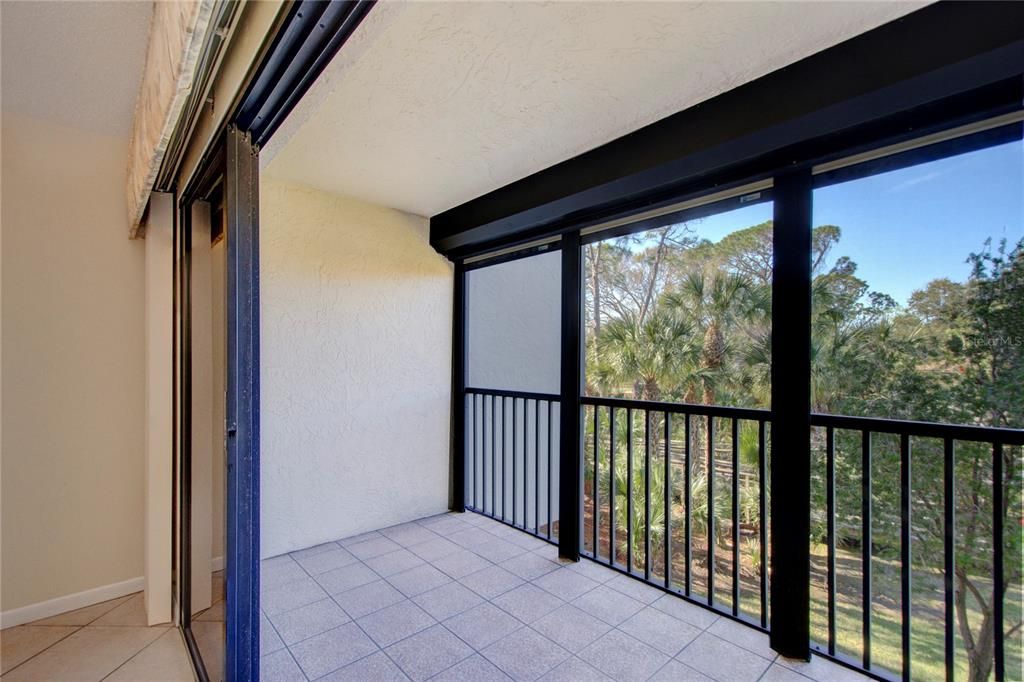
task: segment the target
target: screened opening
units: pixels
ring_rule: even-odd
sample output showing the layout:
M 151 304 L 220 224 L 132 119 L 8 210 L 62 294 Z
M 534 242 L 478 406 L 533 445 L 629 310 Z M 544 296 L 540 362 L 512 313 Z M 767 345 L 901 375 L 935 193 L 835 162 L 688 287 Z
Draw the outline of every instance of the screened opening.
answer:
M 812 410 L 818 414 L 812 434 L 811 637 L 880 674 L 899 674 L 910 654 L 913 679 L 943 678 L 948 655 L 957 678 L 987 679 L 993 671 L 995 639 L 1005 635 L 1006 679 L 1021 678 L 1021 448 L 983 438 L 964 440 L 922 427 L 890 428 L 881 421 L 896 419 L 997 428 L 1024 428 L 1024 169 L 1024 146 L 1019 123 L 819 174 L 813 195 L 815 244 L 812 298 Z M 998 544 L 1016 558 L 1003 566 L 1003 595 L 996 588 L 994 571 Z M 828 563 L 835 565 L 833 613 L 830 633 Z M 992 624 L 999 599 L 1006 610 L 1001 623 Z M 831 415 L 874 418 L 840 424 Z M 909 628 L 909 652 L 902 648 Z
M 561 345 L 561 253 L 556 249 L 489 265 L 483 263 L 466 272 L 467 391 L 465 396 L 466 422 L 466 502 L 469 507 L 547 539 L 558 539 L 559 479 L 559 405 Z
M 766 526 L 769 414 L 770 401 L 773 206 L 767 186 L 654 219 L 589 235 L 583 249 L 584 325 L 583 552 L 650 581 L 754 621 L 766 622 Z
M 762 407 L 770 405 L 770 358 L 772 254 L 772 205 L 765 192 L 756 192 L 732 201 L 720 211 L 688 219 L 684 216 L 662 227 L 601 239 L 584 246 L 585 333 L 586 337 L 585 395 L 677 402 Z

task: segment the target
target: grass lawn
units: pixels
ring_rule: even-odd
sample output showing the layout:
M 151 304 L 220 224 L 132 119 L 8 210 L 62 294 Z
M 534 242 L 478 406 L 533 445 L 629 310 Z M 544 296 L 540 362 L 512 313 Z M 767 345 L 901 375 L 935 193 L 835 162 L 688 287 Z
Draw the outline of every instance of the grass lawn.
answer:
M 927 572 L 915 570 L 912 591 L 911 658 L 913 680 L 944 680 L 944 607 L 941 572 Z M 900 603 L 900 579 L 899 562 L 876 558 L 873 563 L 872 650 L 873 667 L 877 672 L 892 671 L 894 677 L 900 677 L 902 645 Z M 860 601 L 860 555 L 840 549 L 837 553 L 837 571 L 839 575 L 836 609 L 836 651 L 859 661 L 862 650 L 862 611 Z M 827 595 L 823 580 L 812 581 L 811 600 L 811 636 L 824 647 L 827 642 Z M 1022 639 L 1019 631 L 1005 643 L 1006 680 L 1022 680 Z M 1014 623 L 1021 618 L 1023 593 L 1019 584 L 1008 590 L 1005 606 L 1006 623 Z M 955 634 L 956 662 L 955 679 L 966 679 L 968 662 L 958 629 Z M 826 548 L 821 545 L 812 547 L 812 564 L 825 566 Z M 969 610 L 971 626 L 976 630 L 982 614 L 975 607 Z M 978 584 L 991 590 L 991 583 L 979 579 Z

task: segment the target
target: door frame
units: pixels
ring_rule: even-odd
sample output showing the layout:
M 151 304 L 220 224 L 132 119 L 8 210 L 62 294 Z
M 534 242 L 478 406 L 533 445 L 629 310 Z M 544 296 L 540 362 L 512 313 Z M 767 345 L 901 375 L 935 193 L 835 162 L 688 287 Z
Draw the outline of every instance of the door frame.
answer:
M 249 135 L 230 125 L 213 145 L 178 200 L 174 235 L 175 257 L 175 371 L 177 542 L 175 547 L 179 622 L 197 677 L 203 682 L 210 679 L 191 627 L 191 527 L 192 335 L 191 302 L 192 207 L 195 202 L 206 200 L 214 190 L 223 185 L 226 226 L 226 389 L 225 422 L 225 610 L 224 675 L 227 680 L 258 679 L 259 639 L 259 561 L 260 550 L 259 501 L 260 486 L 259 471 L 260 424 L 259 419 L 259 302 L 258 153 Z

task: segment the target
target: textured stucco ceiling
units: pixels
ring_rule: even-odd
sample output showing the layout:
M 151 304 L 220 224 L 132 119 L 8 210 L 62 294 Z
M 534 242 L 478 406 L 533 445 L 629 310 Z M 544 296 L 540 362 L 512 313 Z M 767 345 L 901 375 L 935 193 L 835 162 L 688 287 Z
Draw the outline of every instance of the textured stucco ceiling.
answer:
M 578 154 L 914 10 L 922 4 L 883 2 L 561 2 L 549 3 L 445 2 L 379 3 L 262 154 L 267 172 L 284 179 L 428 216 Z
M 134 107 L 143 69 L 153 6 L 151 2 L 64 2 L 18 1 L 4 0 L 0 5 L 0 56 L 2 60 L 1 89 L 3 110 L 105 134 L 127 137 L 130 133 Z

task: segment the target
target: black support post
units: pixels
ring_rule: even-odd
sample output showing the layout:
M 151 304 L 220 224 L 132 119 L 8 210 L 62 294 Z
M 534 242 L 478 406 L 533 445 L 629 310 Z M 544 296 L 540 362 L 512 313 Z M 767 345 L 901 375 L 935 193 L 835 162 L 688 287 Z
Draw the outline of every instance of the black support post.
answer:
M 561 287 L 561 351 L 559 507 L 559 557 L 574 561 L 579 561 L 581 538 L 581 506 L 583 481 L 580 456 L 581 436 L 581 337 L 581 280 L 582 276 L 580 240 L 578 233 L 570 233 L 562 236 Z
M 772 455 L 770 479 L 771 487 L 771 592 L 771 648 L 785 656 L 809 661 L 809 519 L 810 497 L 810 373 L 812 184 L 810 170 L 795 170 L 778 175 L 775 180 L 774 199 L 772 321 Z
M 465 418 L 466 358 L 466 303 L 467 299 L 465 266 L 463 260 L 457 260 L 454 265 L 453 301 L 452 372 L 452 409 L 451 458 L 450 469 L 451 473 L 450 511 L 465 512 L 465 440 L 466 422 Z

